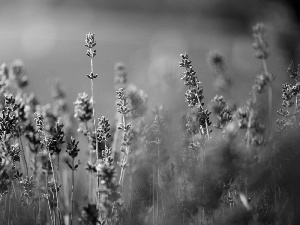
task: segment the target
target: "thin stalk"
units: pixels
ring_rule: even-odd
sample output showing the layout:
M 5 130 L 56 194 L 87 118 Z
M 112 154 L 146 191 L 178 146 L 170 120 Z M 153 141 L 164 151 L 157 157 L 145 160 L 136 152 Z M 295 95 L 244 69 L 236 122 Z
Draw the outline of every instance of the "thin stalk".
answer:
M 130 183 L 129 181 L 129 207 L 128 205 L 129 211 L 128 209 L 129 213 L 129 218 L 131 218 L 132 210 L 132 180 L 131 167 L 129 171 L 130 171 L 129 177 L 130 175 L 129 179 Z
M 4 212 L 2 221 L 5 221 L 5 216 L 7 204 L 7 195 L 6 193 L 5 199 L 4 208 Z
M 40 195 L 38 198 L 38 215 L 36 220 L 39 220 L 39 225 L 40 223 L 40 216 L 41 210 L 40 199 Z
M 158 189 L 159 189 L 160 188 L 159 183 L 159 141 L 157 145 L 158 147 L 158 157 L 157 172 L 157 179 Z M 157 196 L 157 221 L 159 221 L 159 192 L 157 189 L 157 194 L 156 192 Z
M 273 109 L 272 103 L 273 99 L 272 94 L 273 96 L 272 92 L 273 94 L 272 87 L 272 82 L 270 78 L 268 88 L 268 94 L 269 110 L 269 114 L 270 130 L 270 139 L 272 135 L 272 107 Z M 263 68 L 265 75 L 269 75 L 269 72 L 267 66 L 266 61 L 263 57 L 262 62 Z
M 96 134 L 96 129 L 97 129 L 96 127 L 95 112 L 94 94 L 94 85 L 93 78 L 89 80 L 91 80 L 91 85 L 92 105 L 93 112 L 92 113 L 93 117 L 93 121 L 95 136 Z M 98 141 L 96 137 L 96 150 L 97 160 L 99 159 L 98 146 Z M 91 72 L 93 75 L 93 59 L 91 56 Z M 92 50 L 90 47 L 90 51 L 92 52 Z
M 112 159 L 114 159 L 114 152 L 116 151 L 118 144 L 118 142 L 120 134 L 120 129 L 116 129 L 114 134 L 112 146 L 112 151 L 113 151 L 112 155 Z M 122 117 L 118 112 L 117 115 L 117 119 L 116 126 L 118 126 L 119 125 L 121 121 L 121 117 Z
M 96 134 L 97 130 L 96 125 L 95 113 L 95 109 L 94 94 L 94 84 L 93 79 L 94 79 L 93 77 L 89 80 L 91 80 L 91 93 L 92 97 L 91 95 L 92 101 L 92 107 L 93 111 L 92 109 L 93 122 L 95 138 L 96 146 L 96 157 L 98 161 L 99 159 L 98 145 L 97 132 Z M 92 77 L 93 75 L 93 59 L 91 56 L 91 71 Z M 97 176 L 97 186 L 99 189 L 100 183 L 99 176 Z M 91 47 L 89 50 L 92 52 L 92 51 Z M 98 172 L 97 173 L 98 175 Z
M 205 120 L 206 130 L 208 141 L 210 138 L 208 126 L 207 120 Z
M 50 202 L 49 197 L 47 194 L 47 199 L 49 211 L 51 222 L 52 225 L 54 224 L 52 213 L 51 207 L 50 206 Z M 48 190 L 48 174 L 47 172 L 46 179 L 46 190 Z
M 54 169 L 52 161 L 51 155 L 49 151 L 49 148 L 48 151 L 48 155 L 50 162 L 52 170 L 54 182 L 55 192 L 57 202 L 57 206 L 58 214 L 60 214 L 59 203 L 57 188 L 57 185 L 55 177 Z
M 17 198 L 16 191 L 13 180 L 11 180 L 13 190 L 16 200 Z
M 249 149 L 250 145 L 250 134 L 251 122 L 253 114 L 252 108 L 251 110 L 250 108 L 249 117 L 249 118 L 247 126 L 247 136 L 246 134 L 247 138 L 247 149 Z
M 11 218 L 11 191 L 10 194 L 8 204 L 8 224 L 10 222 Z
M 93 174 L 89 173 L 88 191 L 88 197 L 90 202 L 92 202 L 92 175 Z M 92 154 L 91 150 L 88 150 L 89 160 L 91 164 L 92 162 Z M 86 121 L 85 124 L 86 131 L 88 131 L 88 125 Z M 89 140 L 87 136 L 87 142 L 89 146 Z
M 22 155 L 25 166 L 26 172 L 27 177 L 29 175 L 28 170 L 27 161 L 26 160 L 25 153 L 23 145 L 20 134 L 20 132 L 18 129 L 18 136 L 19 140 L 22 150 Z
M 122 160 L 121 166 L 122 165 L 120 176 L 119 183 L 123 187 L 125 173 L 126 169 L 126 165 L 128 160 L 128 156 L 129 150 L 127 144 L 125 147 L 125 151 L 124 155 L 125 154 Z M 125 115 L 122 115 L 122 119 L 123 127 L 127 126 L 126 125 Z M 124 130 L 124 134 L 123 138 L 124 137 L 126 133 Z
M 71 218 L 70 224 L 72 225 L 73 223 L 73 218 L 74 202 L 74 158 L 72 158 L 72 183 L 71 198 L 71 216 L 70 220 Z
M 153 225 L 155 225 L 155 190 L 154 192 L 155 181 L 154 177 L 155 171 L 154 164 L 153 167 L 153 189 L 152 187 L 153 194 L 152 192 L 153 196 L 153 202 L 152 200 L 153 206 L 152 214 L 153 216 Z

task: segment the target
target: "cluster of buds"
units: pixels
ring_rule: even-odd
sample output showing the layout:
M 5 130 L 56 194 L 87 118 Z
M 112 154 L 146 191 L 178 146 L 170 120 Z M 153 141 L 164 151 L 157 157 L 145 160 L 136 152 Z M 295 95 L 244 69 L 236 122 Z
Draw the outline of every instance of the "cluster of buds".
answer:
M 110 132 L 109 134 L 110 128 L 109 119 L 107 119 L 103 116 L 99 119 L 98 119 L 97 136 L 98 141 L 100 142 L 104 142 L 106 143 L 107 141 L 111 136 Z
M 117 111 L 121 114 L 126 115 L 129 111 L 128 106 L 127 108 L 128 104 L 126 93 L 126 90 L 124 88 L 120 88 L 117 92 L 116 90 L 117 96 Z
M 160 144 L 161 140 L 160 137 L 162 130 L 163 127 L 165 127 L 165 122 L 163 118 L 158 114 L 159 115 L 155 115 L 154 121 L 153 124 L 154 128 L 154 132 L 156 135 L 156 140 L 154 141 L 153 142 L 157 144 Z
M 66 151 L 70 157 L 71 157 L 73 161 L 72 162 L 72 166 L 67 160 L 66 162 L 69 167 L 72 171 L 75 171 L 78 167 L 80 165 L 80 161 L 78 161 L 78 164 L 74 165 L 74 159 L 77 157 L 80 150 L 78 147 L 79 141 L 75 141 L 77 140 L 71 136 L 71 139 L 69 143 L 67 143 L 67 147 Z
M 11 181 L 9 175 L 6 171 L 7 170 L 2 170 L 1 165 L 3 160 L 5 163 L 5 159 L 1 157 L 0 158 L 0 167 L 1 171 L 0 176 L 0 197 L 1 197 L 9 192 L 10 184 L 11 186 Z
M 127 83 L 127 73 L 125 69 L 125 67 L 123 63 L 116 63 L 114 69 L 115 73 L 114 80 L 115 88 L 117 89 L 121 88 L 125 88 Z
M 8 86 L 9 80 L 9 69 L 7 65 L 8 64 L 3 63 L 0 67 L 0 92 L 1 94 L 5 91 Z
M 126 124 L 125 117 L 130 111 L 127 106 L 128 106 L 128 100 L 126 94 L 126 90 L 122 88 L 120 88 L 117 92 L 117 100 L 118 98 L 117 105 L 117 111 L 121 114 L 123 118 L 122 123 L 119 124 L 118 129 L 123 130 L 124 134 L 122 147 L 121 151 L 127 153 L 125 154 L 129 154 L 129 151 L 126 152 L 125 148 L 126 149 L 130 146 L 132 139 L 132 135 L 130 131 L 131 125 L 132 124 Z M 122 163 L 121 167 L 126 165 L 124 165 Z
M 300 124 L 296 121 L 299 120 L 299 104 L 300 84 L 299 80 L 300 70 L 300 65 L 297 66 L 297 68 L 292 68 L 292 64 L 288 67 L 287 71 L 290 75 L 290 77 L 297 83 L 294 85 L 286 83 L 282 84 L 282 106 L 285 108 L 281 108 L 278 112 L 277 110 L 277 114 L 281 116 L 282 118 L 276 120 L 277 130 L 279 132 L 286 131 L 294 127 L 299 126 L 296 124 Z M 294 112 L 290 112 L 289 109 L 294 106 L 295 106 L 295 108 Z
M 28 84 L 28 79 L 26 75 L 25 76 L 25 71 L 23 62 L 20 60 L 15 60 L 11 65 L 11 76 L 15 84 L 18 88 L 25 88 Z
M 110 132 L 110 124 L 108 118 L 107 120 L 104 116 L 99 119 L 97 130 L 97 138 L 100 143 L 104 143 L 105 148 L 102 151 L 102 157 L 96 164 L 96 168 L 97 176 L 100 180 L 100 184 L 99 188 L 97 192 L 99 197 L 99 203 L 100 212 L 103 218 L 112 220 L 116 220 L 117 215 L 115 213 L 115 206 L 121 206 L 121 196 L 119 190 L 119 185 L 115 181 L 115 168 L 112 156 L 112 148 L 106 145 L 106 143 L 111 136 Z
M 233 115 L 237 121 L 240 129 L 246 129 L 248 130 L 245 139 L 248 140 L 249 138 L 249 143 L 254 144 L 258 146 L 263 144 L 264 142 L 264 135 L 265 129 L 264 125 L 260 122 L 259 122 L 257 114 L 247 106 L 243 107 L 238 108 L 234 115 Z
M 214 97 L 215 98 L 211 101 L 212 103 L 212 112 L 216 115 L 217 119 L 217 123 L 214 126 L 219 129 L 224 129 L 228 123 L 232 120 L 232 116 L 233 112 L 232 111 L 227 105 L 225 101 L 223 96 L 218 96 L 218 95 Z
M 260 59 L 267 59 L 269 56 L 269 51 L 268 49 L 269 45 L 266 39 L 266 27 L 263 23 L 259 23 L 252 27 L 253 33 L 253 39 L 254 37 L 253 47 L 256 51 L 255 56 L 256 57 Z
M 117 96 L 117 110 L 122 116 L 122 123 L 119 124 L 118 129 L 123 130 L 124 135 L 123 136 L 123 141 L 121 149 L 122 154 L 123 152 L 123 157 L 120 162 L 118 162 L 121 168 L 121 172 L 120 177 L 119 184 L 123 183 L 126 167 L 128 166 L 127 162 L 130 151 L 129 147 L 131 144 L 133 137 L 131 130 L 131 124 L 127 124 L 125 119 L 126 113 L 127 115 L 130 111 L 128 108 L 128 101 L 126 91 L 124 88 L 120 88 L 117 92 L 116 90 Z
M 86 122 L 90 120 L 92 118 L 93 114 L 93 109 L 91 101 L 86 93 L 79 93 L 77 98 L 75 102 L 74 103 L 75 106 L 74 109 L 75 112 L 74 117 L 78 119 L 79 122 Z
M 66 153 L 67 152 L 71 158 L 76 158 L 80 150 L 78 147 L 79 141 L 76 141 L 76 139 L 72 137 L 71 136 L 71 140 L 67 145 Z
M 0 117 L 0 134 L 2 138 L 4 138 L 3 135 L 12 134 L 18 133 L 17 132 L 19 120 L 18 115 L 17 117 L 16 110 L 18 109 L 19 105 L 15 103 L 15 98 L 11 95 L 6 95 L 5 98 L 5 107 L 1 112 L 2 115 Z
M 99 209 L 97 209 L 97 205 L 95 204 L 88 204 L 88 206 L 87 207 L 83 207 L 83 210 L 81 211 L 81 215 L 79 219 L 80 223 L 86 225 L 95 225 L 100 223 L 99 218 Z
M 126 95 L 128 103 L 129 113 L 127 116 L 127 117 L 131 117 L 133 119 L 143 116 L 147 110 L 147 101 L 148 97 L 146 93 L 142 90 L 133 85 L 129 85 L 126 90 Z
M 300 75 L 300 64 L 297 65 L 297 68 L 293 68 L 292 65 L 294 63 L 291 63 L 288 68 L 287 71 L 290 75 L 290 78 L 294 79 L 295 82 L 298 82 Z
M 30 205 L 29 200 L 33 201 L 34 200 L 33 198 L 35 194 L 35 185 L 36 187 L 35 181 L 32 175 L 31 177 L 21 178 L 20 182 L 21 192 L 21 201 L 23 205 Z
M 209 135 L 210 131 L 208 127 L 211 123 L 210 124 L 209 118 L 210 112 L 206 109 L 204 109 L 204 103 L 201 101 L 204 99 L 203 92 L 203 88 L 200 81 L 198 79 L 191 63 L 187 54 L 185 54 L 187 53 L 179 55 L 181 56 L 181 61 L 179 62 L 179 66 L 183 68 L 185 68 L 185 72 L 183 72 L 181 79 L 183 80 L 185 85 L 189 87 L 185 94 L 185 99 L 188 104 L 188 107 L 193 108 L 197 108 L 198 114 L 197 119 L 199 123 L 200 129 L 200 130 L 203 136 L 205 134 Z
M 282 106 L 289 108 L 293 106 L 294 104 L 293 100 L 292 99 L 300 93 L 300 83 L 296 83 L 295 85 L 290 85 L 292 84 L 284 83 L 286 84 L 282 84 L 282 99 L 283 101 Z
M 91 49 L 96 45 L 95 36 L 95 34 L 90 32 L 87 35 L 86 33 L 85 45 L 88 49 L 86 53 L 87 56 L 91 58 L 91 61 L 96 55 L 96 50 Z M 95 74 L 94 75 L 93 70 L 91 70 L 90 74 L 87 74 L 88 78 L 93 79 L 97 77 L 97 74 Z M 92 66 L 91 67 L 92 69 Z
M 256 94 L 260 94 L 264 91 L 266 86 L 275 79 L 275 76 L 273 74 L 269 73 L 261 73 L 256 76 L 255 83 L 252 88 L 255 93 Z
M 53 153 L 59 154 L 61 150 L 61 145 L 66 142 L 64 141 L 65 133 L 63 129 L 65 124 L 57 122 L 53 129 L 52 134 L 47 138 L 46 139 L 45 143 L 47 148 L 52 156 Z
M 20 154 L 21 150 L 19 146 L 19 144 L 15 144 L 10 146 L 9 155 L 14 163 L 17 161 L 20 162 Z

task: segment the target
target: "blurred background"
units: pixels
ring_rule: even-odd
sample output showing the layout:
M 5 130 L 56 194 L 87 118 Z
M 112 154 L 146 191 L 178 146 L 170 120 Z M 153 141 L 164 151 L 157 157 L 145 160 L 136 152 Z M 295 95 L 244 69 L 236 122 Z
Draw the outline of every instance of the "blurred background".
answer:
M 205 102 L 209 101 L 216 93 L 213 87 L 213 77 L 206 62 L 207 55 L 210 50 L 220 50 L 226 58 L 227 72 L 233 82 L 231 98 L 244 105 L 256 74 L 262 71 L 261 62 L 253 56 L 251 27 L 258 22 L 264 22 L 268 27 L 268 37 L 271 48 L 271 55 L 268 61 L 269 70 L 276 75 L 275 88 L 275 108 L 281 103 L 280 96 L 282 82 L 287 79 L 286 69 L 291 62 L 299 63 L 299 8 L 297 8 L 297 0 L 284 1 L 260 0 L 144 0 L 129 0 L 123 1 L 109 0 L 0 0 L 0 62 L 10 63 L 15 59 L 23 59 L 30 83 L 29 90 L 35 92 L 43 105 L 51 100 L 51 85 L 55 79 L 59 78 L 65 89 L 70 105 L 74 102 L 79 91 L 90 93 L 90 82 L 86 75 L 90 70 L 89 58 L 85 54 L 86 49 L 84 43 L 86 33 L 91 32 L 96 33 L 96 44 L 97 55 L 94 59 L 94 69 L 98 76 L 95 82 L 95 94 L 97 114 L 113 117 L 115 109 L 114 71 L 115 62 L 124 62 L 128 73 L 129 82 L 148 92 L 150 107 L 163 104 L 173 110 L 186 108 L 183 92 L 185 87 L 180 79 L 181 69 L 177 67 L 180 60 L 179 54 L 188 52 L 199 78 L 203 82 L 204 88 Z

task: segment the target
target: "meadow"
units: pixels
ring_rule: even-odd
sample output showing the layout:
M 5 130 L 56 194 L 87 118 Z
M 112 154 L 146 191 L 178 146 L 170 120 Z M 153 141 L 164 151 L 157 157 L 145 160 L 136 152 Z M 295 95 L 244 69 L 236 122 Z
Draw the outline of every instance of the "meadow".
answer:
M 168 106 L 160 105 L 150 109 L 148 102 L 152 97 L 133 83 L 123 63 L 116 63 L 114 69 L 114 83 L 111 87 L 115 92 L 115 114 L 98 116 L 101 105 L 94 93 L 98 87 L 93 81 L 101 78 L 94 69 L 97 50 L 96 34 L 90 32 L 81 40 L 86 49 L 86 63 L 90 69 L 86 73 L 86 81 L 91 88 L 79 94 L 71 107 L 62 83 L 54 82 L 52 89 L 52 101 L 41 105 L 38 95 L 27 89 L 30 82 L 21 60 L 16 60 L 9 64 L 3 63 L 0 68 L 0 213 L 0 225 L 34 224 L 69 225 L 75 224 L 90 225 L 229 225 L 300 224 L 300 176 L 298 176 L 300 155 L 298 151 L 299 141 L 299 125 L 300 66 L 293 62 L 285 66 L 290 82 L 282 84 L 281 108 L 276 108 L 273 88 L 276 83 L 276 76 L 267 63 L 272 54 L 267 36 L 267 27 L 261 22 L 252 27 L 252 48 L 259 72 L 253 79 L 248 98 L 241 104 L 232 99 L 235 92 L 232 77 L 228 75 L 226 57 L 220 51 L 210 51 L 206 62 L 210 70 L 216 95 L 211 101 L 204 96 L 206 86 L 202 84 L 191 58 L 186 52 L 178 55 L 178 66 L 183 73 L 176 75 L 184 90 L 181 97 L 187 109 L 183 112 L 179 111 L 171 97 Z M 161 86 L 176 82 L 173 78 L 167 77 L 160 81 Z

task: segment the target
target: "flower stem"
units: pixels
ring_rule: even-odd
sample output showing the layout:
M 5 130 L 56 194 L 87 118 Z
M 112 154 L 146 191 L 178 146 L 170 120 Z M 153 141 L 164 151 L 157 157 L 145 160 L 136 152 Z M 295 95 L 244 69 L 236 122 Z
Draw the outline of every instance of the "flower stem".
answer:
M 72 225 L 73 223 L 73 216 L 74 200 L 74 158 L 72 158 L 72 183 L 71 198 L 71 219 L 70 224 Z
M 48 155 L 50 162 L 52 170 L 54 183 L 55 190 L 55 194 L 57 202 L 57 205 L 58 215 L 60 215 L 59 202 L 57 189 L 57 185 L 55 177 L 54 169 L 52 160 L 51 155 L 49 151 L 49 148 L 48 150 Z
M 265 74 L 265 75 L 269 76 L 269 80 L 268 93 L 269 111 L 269 115 L 270 131 L 270 139 L 272 135 L 272 107 L 273 109 L 272 103 L 273 99 L 272 101 L 272 84 L 271 75 L 269 73 L 266 61 L 263 57 L 262 60 L 263 69 Z
M 20 134 L 20 130 L 18 128 L 18 136 L 19 140 L 22 150 L 22 155 L 26 171 L 26 175 L 29 176 L 28 167 L 25 155 L 25 153 L 23 145 Z

